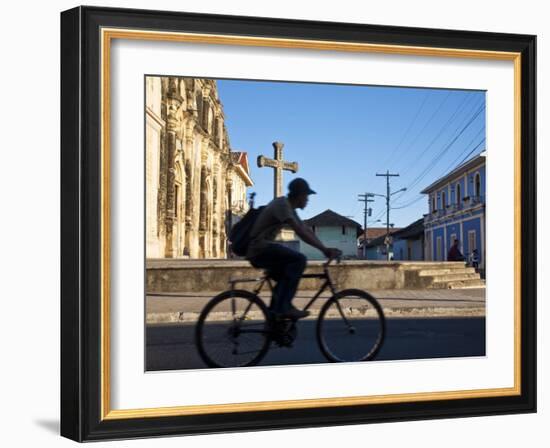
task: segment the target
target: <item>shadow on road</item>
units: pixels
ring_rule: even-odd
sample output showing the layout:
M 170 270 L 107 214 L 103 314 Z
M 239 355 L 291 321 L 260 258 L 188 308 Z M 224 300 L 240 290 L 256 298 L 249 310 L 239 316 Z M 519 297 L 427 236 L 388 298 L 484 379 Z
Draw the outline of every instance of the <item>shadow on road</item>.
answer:
M 387 319 L 386 340 L 376 359 L 377 360 L 399 360 L 486 356 L 485 317 L 473 317 L 471 318 L 405 318 Z M 199 369 L 206 367 L 198 355 L 194 342 L 194 324 L 166 324 L 147 326 L 146 371 L 166 370 Z M 314 364 L 327 362 L 318 348 L 315 333 L 316 322 L 312 320 L 299 322 L 297 338 L 292 348 L 277 348 L 273 346 L 260 365 L 281 365 Z

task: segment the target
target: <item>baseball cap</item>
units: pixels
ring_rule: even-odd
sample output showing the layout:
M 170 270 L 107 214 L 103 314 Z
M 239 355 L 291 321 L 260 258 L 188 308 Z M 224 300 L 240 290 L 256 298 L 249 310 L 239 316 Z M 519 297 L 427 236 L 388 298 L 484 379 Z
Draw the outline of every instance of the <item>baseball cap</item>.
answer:
M 316 194 L 316 192 L 312 190 L 306 180 L 302 178 L 296 178 L 291 181 L 288 185 L 289 194 L 290 193 L 295 194 L 301 194 L 305 193 L 310 194 Z

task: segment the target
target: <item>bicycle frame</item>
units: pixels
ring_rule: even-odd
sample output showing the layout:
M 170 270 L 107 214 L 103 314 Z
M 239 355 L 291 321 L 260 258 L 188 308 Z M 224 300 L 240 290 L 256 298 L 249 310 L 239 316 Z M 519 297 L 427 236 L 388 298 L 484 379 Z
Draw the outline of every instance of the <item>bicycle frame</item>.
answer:
M 307 311 L 327 288 L 331 291 L 333 295 L 336 294 L 336 289 L 329 272 L 328 267 L 332 259 L 323 264 L 323 273 L 313 274 L 303 274 L 301 278 L 314 278 L 325 279 L 325 281 L 314 296 L 306 305 L 302 310 Z M 264 285 L 267 283 L 272 295 L 274 288 L 271 277 L 267 273 L 262 276 L 254 278 L 230 279 L 229 282 L 231 285 L 231 291 L 235 290 L 235 284 L 240 283 L 259 282 L 258 286 L 254 289 L 254 294 L 258 296 Z M 244 315 L 249 311 L 246 308 Z M 250 304 L 248 308 L 252 305 Z
M 265 356 L 272 342 L 282 347 L 291 347 L 297 335 L 297 319 L 281 318 L 278 314 L 266 309 L 266 303 L 258 296 L 266 283 L 273 294 L 274 288 L 274 280 L 270 275 L 269 271 L 265 270 L 263 275 L 252 278 L 233 278 L 229 280 L 230 288 L 213 299 L 203 310 L 199 319 L 196 332 L 199 352 L 207 364 L 213 366 L 220 366 L 205 350 L 203 343 L 210 344 L 212 341 L 202 339 L 203 330 L 208 314 L 219 304 L 229 299 L 232 316 L 224 319 L 227 330 L 221 334 L 221 342 L 228 343 L 231 354 L 257 354 L 246 365 L 256 364 Z M 328 310 L 335 306 L 347 328 L 346 334 L 357 334 L 356 321 L 347 317 L 345 311 L 353 309 L 346 304 L 340 304 L 341 297 L 357 296 L 375 308 L 380 324 L 377 338 L 372 348 L 368 347 L 368 351 L 360 353 L 360 361 L 367 360 L 375 356 L 383 340 L 385 325 L 382 309 L 375 299 L 364 292 L 356 290 L 347 290 L 337 291 L 328 269 L 331 259 L 323 264 L 323 273 L 302 274 L 301 278 L 320 278 L 322 284 L 312 298 L 308 300 L 303 310 L 308 310 L 328 288 L 333 295 L 326 297 L 327 302 L 322 306 L 317 317 L 316 335 L 319 346 L 325 357 L 331 361 L 343 361 L 344 359 L 333 353 L 331 343 L 327 345 L 323 322 L 330 319 L 332 324 L 333 314 L 328 315 Z M 236 288 L 237 284 L 256 282 L 250 290 L 240 290 Z M 262 334 L 264 339 L 239 338 L 244 334 Z M 260 345 L 258 349 L 251 349 L 246 345 L 246 341 L 257 341 Z M 253 306 L 260 307 L 260 317 L 250 311 Z M 247 303 L 237 311 L 237 307 L 240 303 L 239 296 Z M 218 342 L 214 341 L 214 348 Z M 240 341 L 245 341 L 244 346 Z

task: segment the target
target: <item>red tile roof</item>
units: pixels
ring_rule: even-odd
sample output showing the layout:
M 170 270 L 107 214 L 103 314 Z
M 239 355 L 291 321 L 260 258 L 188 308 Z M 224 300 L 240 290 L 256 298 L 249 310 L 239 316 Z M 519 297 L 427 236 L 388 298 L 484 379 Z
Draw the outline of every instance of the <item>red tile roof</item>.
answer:
M 372 240 L 380 237 L 386 235 L 386 227 L 375 227 L 369 228 L 368 226 L 367 231 L 367 241 L 372 241 Z M 401 230 L 403 228 L 397 228 L 393 227 L 395 228 L 390 228 L 389 231 L 391 233 Z M 359 237 L 359 241 L 363 241 L 363 235 L 362 233 Z

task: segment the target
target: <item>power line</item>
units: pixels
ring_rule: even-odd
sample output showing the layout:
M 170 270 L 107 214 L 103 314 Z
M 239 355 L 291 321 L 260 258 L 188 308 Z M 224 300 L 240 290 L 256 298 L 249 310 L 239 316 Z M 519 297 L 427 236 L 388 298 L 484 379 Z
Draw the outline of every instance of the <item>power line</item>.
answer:
M 391 161 L 399 148 L 404 141 L 417 119 L 423 109 L 426 102 L 431 91 L 428 91 L 420 107 L 417 111 L 413 119 L 409 125 L 407 129 L 403 135 L 400 141 L 391 153 L 389 157 L 380 165 L 382 166 L 388 166 L 390 161 Z
M 379 214 L 375 216 L 375 220 L 377 220 L 382 217 L 385 212 L 385 210 L 381 210 Z
M 481 105 L 470 118 L 469 116 L 472 110 L 475 110 L 477 105 L 472 105 L 469 112 L 452 134 L 456 134 L 431 160 L 421 172 L 410 184 L 407 188 L 408 191 L 415 186 L 436 166 L 440 159 L 460 137 L 465 131 L 475 120 L 485 108 L 483 99 L 477 106 Z M 467 104 L 467 100 L 473 97 L 466 97 L 456 109 L 435 137 L 416 160 L 415 164 L 442 134 L 447 128 L 456 116 L 463 108 Z M 406 203 L 390 207 L 393 209 L 400 209 L 407 208 L 425 198 L 426 197 L 418 192 L 419 197 Z M 460 153 L 459 158 L 467 151 L 477 136 L 483 131 L 484 127 L 482 127 L 471 141 L 466 145 L 466 149 Z M 483 142 L 484 138 L 480 143 L 473 148 L 463 160 L 466 160 Z M 383 210 L 376 218 L 378 219 L 383 214 Z M 389 216 L 385 225 L 389 226 Z M 405 192 L 395 198 L 398 200 Z M 388 201 L 387 210 L 389 211 L 390 205 Z
M 485 126 L 482 126 L 478 132 L 476 134 L 470 141 L 466 146 L 464 150 L 453 160 L 446 169 L 445 171 L 446 171 L 453 166 L 454 166 L 456 161 L 462 157 L 464 153 L 468 150 L 470 146 L 485 130 Z M 485 138 L 483 138 L 484 142 Z
M 483 138 L 465 157 L 456 165 L 456 167 L 460 166 L 463 163 L 474 153 L 476 149 L 480 147 L 485 141 L 487 139 Z
M 407 186 L 407 190 L 409 190 L 418 184 L 437 164 L 440 160 L 440 157 L 447 152 L 450 148 L 473 122 L 485 108 L 484 104 L 483 106 L 479 108 L 466 124 L 452 140 L 437 154 L 423 171 Z
M 352 212 L 350 211 L 349 215 L 354 216 L 354 218 L 357 214 L 358 210 L 360 206 L 360 205 L 356 203 L 350 210 L 354 211 Z
M 416 165 L 438 139 L 446 130 L 453 121 L 458 114 L 462 112 L 463 107 L 465 107 L 467 103 L 469 103 L 473 97 L 471 96 L 467 96 L 462 99 L 464 100 L 459 104 L 451 115 L 435 136 L 419 155 L 416 157 L 412 164 L 407 167 L 409 169 Z M 414 144 L 419 136 L 420 136 L 431 120 L 430 119 L 412 143 Z M 435 116 L 435 112 L 432 117 Z M 413 146 L 411 144 L 409 147 Z
M 426 198 L 424 197 L 426 196 L 421 194 L 418 198 L 406 204 L 400 206 L 394 207 L 391 208 L 395 210 L 397 209 L 401 209 L 406 208 L 420 201 L 420 200 Z
M 457 115 L 459 115 L 475 97 L 471 95 L 466 95 L 455 109 L 436 135 L 418 157 L 417 156 L 411 166 L 410 164 L 407 168 L 409 170 L 416 164 L 447 129 Z M 422 129 L 408 147 L 413 146 L 416 141 L 450 96 L 451 92 L 448 92 L 448 94 L 426 123 Z M 407 188 L 407 191 L 411 191 L 411 187 L 417 184 L 416 177 Z M 466 119 L 476 106 L 475 103 L 466 115 Z M 401 198 L 408 193 L 404 192 L 397 196 L 396 199 Z M 434 159 L 428 163 L 429 167 L 434 161 Z M 483 99 L 478 104 L 478 106 L 483 104 Z M 461 127 L 459 125 L 454 132 L 455 132 Z M 465 120 L 461 120 L 463 124 Z M 440 155 L 436 155 L 437 159 Z M 380 214 L 377 219 L 382 215 Z
M 454 166 L 450 171 L 448 166 L 439 177 L 441 177 L 447 174 L 459 166 L 466 160 L 486 141 L 484 137 L 478 144 L 473 147 L 470 151 L 458 164 L 454 165 L 454 161 L 450 166 Z M 419 197 L 406 204 L 397 204 L 397 207 L 393 206 L 392 209 L 401 209 L 406 208 L 415 203 L 426 197 L 421 192 Z M 471 141 L 467 148 L 468 150 L 471 143 Z M 465 152 L 464 150 L 459 157 Z M 454 160 L 456 161 L 458 159 L 458 158 Z
M 442 171 L 442 174 L 438 177 L 441 177 L 449 172 L 450 168 L 455 166 L 455 162 L 461 157 L 463 156 L 466 151 L 470 150 L 470 151 L 466 156 L 457 166 L 458 166 L 472 154 L 485 140 L 484 137 L 471 151 L 470 149 L 471 145 L 477 136 L 478 137 L 486 127 L 482 127 L 478 132 L 474 138 L 467 144 L 465 149 L 460 153 L 446 169 Z M 398 206 L 392 208 L 404 208 L 408 205 L 399 204 L 395 204 Z M 404 195 L 401 195 L 396 198 L 397 201 L 399 199 Z M 417 200 L 413 200 L 412 203 L 419 201 Z

